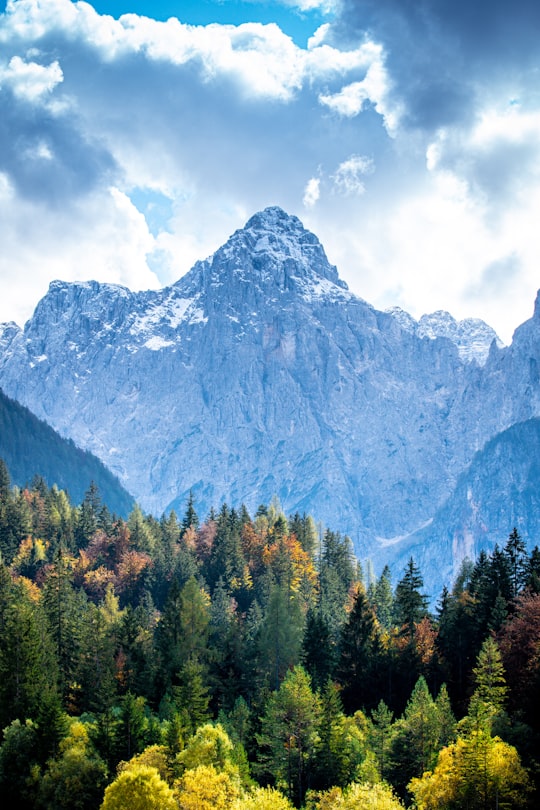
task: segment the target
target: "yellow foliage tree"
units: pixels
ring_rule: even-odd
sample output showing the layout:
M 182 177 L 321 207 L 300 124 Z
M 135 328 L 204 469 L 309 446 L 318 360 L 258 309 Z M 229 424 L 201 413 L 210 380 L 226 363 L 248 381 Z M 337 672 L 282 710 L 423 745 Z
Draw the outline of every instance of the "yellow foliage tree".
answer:
M 257 787 L 237 800 L 232 806 L 232 810 L 294 810 L 293 806 L 287 798 L 279 791 L 271 787 Z
M 175 783 L 174 791 L 180 810 L 228 810 L 236 799 L 240 797 L 240 790 L 238 780 L 225 771 L 218 771 L 213 765 L 201 765 L 195 768 L 187 770 L 182 777 Z
M 514 747 L 484 732 L 474 732 L 466 738 L 460 738 L 453 744 L 441 750 L 435 769 L 427 772 L 421 777 L 411 780 L 408 787 L 414 797 L 419 810 L 461 810 L 464 806 L 471 810 L 481 810 L 486 807 L 506 807 L 519 808 L 526 805 L 530 788 L 527 774 Z
M 124 761 L 120 762 L 117 769 L 119 773 L 135 769 L 142 765 L 152 767 L 156 769 L 162 779 L 168 783 L 172 783 L 172 773 L 167 760 L 167 750 L 165 746 L 155 744 L 145 748 L 145 750 L 133 757 L 128 761 Z
M 160 776 L 156 768 L 144 765 L 135 765 L 122 772 L 106 789 L 101 810 L 151 810 L 179 810 L 172 790 Z
M 335 787 L 323 793 L 312 796 L 306 807 L 310 810 L 403 810 L 403 806 L 390 787 L 384 783 L 371 784 L 367 783 L 352 783 L 343 790 L 339 787 Z
M 177 755 L 177 762 L 183 769 L 192 769 L 202 765 L 211 765 L 219 771 L 229 769 L 231 765 L 231 759 L 233 751 L 233 745 L 228 735 L 220 724 L 206 723 L 198 728 L 196 732 L 187 743 L 186 748 Z

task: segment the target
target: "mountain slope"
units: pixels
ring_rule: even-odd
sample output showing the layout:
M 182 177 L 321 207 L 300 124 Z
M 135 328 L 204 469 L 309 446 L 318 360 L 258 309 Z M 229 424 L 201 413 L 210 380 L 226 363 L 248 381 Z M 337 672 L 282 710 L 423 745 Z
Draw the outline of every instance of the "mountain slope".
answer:
M 13 483 L 22 486 L 30 482 L 36 474 L 42 476 L 49 485 L 57 484 L 59 488 L 66 490 L 75 503 L 80 503 L 91 482 L 96 482 L 104 501 L 111 510 L 121 516 L 127 517 L 134 504 L 133 499 L 123 488 L 118 481 L 100 461 L 89 453 L 77 448 L 72 441 L 61 438 L 50 426 L 38 419 L 26 408 L 8 397 L 0 389 L 0 456 L 6 463 Z
M 23 331 L 6 327 L 0 337 L 0 384 L 61 432 L 102 458 L 147 510 L 159 512 L 172 505 L 181 509 L 191 488 L 201 515 L 213 505 L 245 503 L 251 511 L 277 493 L 286 511 L 307 511 L 326 524 L 351 535 L 358 554 L 365 557 L 378 548 L 378 539 L 411 534 L 433 517 L 450 496 L 459 477 L 486 442 L 516 422 L 540 415 L 539 385 L 534 369 L 540 358 L 539 314 L 517 331 L 512 347 L 502 348 L 493 342 L 483 365 L 462 349 L 478 342 L 478 321 L 467 338 L 467 326 L 452 331 L 443 317 L 423 336 L 390 313 L 379 312 L 349 291 L 327 259 L 317 238 L 279 208 L 270 208 L 256 215 L 212 256 L 167 289 L 136 294 L 120 287 L 93 282 L 74 284 L 54 282 Z M 433 335 L 435 327 L 447 330 L 442 336 Z
M 495 545 L 504 546 L 512 529 L 516 527 L 523 538 L 531 548 L 538 543 L 540 536 L 540 419 L 536 418 L 512 426 L 489 441 L 482 450 L 476 453 L 470 465 L 459 478 L 454 491 L 427 526 L 392 544 L 392 558 L 396 571 L 404 568 L 411 554 L 416 560 L 430 585 L 432 598 L 438 596 L 444 584 L 454 581 L 464 558 L 474 560 L 481 549 L 493 551 Z M 374 555 L 374 561 L 377 566 L 388 558 L 389 546 L 381 545 Z

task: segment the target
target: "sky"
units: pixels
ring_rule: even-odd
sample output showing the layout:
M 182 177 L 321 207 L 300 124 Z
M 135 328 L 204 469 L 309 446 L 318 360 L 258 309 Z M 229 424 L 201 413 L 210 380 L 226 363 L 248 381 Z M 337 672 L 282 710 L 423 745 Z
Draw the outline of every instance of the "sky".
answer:
M 458 318 L 483 317 L 508 344 L 516 327 L 531 316 L 540 278 L 540 8 L 537 0 L 234 0 L 190 2 L 10 0 L 0 6 L 0 322 L 13 320 L 23 326 L 52 280 L 101 280 L 140 290 L 173 284 L 198 260 L 211 254 L 256 211 L 275 204 L 298 216 L 318 237 L 352 291 L 380 309 L 399 305 L 415 317 L 444 308 Z

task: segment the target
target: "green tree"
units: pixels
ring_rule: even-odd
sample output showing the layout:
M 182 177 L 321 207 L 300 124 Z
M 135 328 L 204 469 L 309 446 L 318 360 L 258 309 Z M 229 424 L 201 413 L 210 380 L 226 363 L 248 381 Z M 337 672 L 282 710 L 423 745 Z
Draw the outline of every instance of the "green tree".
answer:
M 197 728 L 196 732 L 188 741 L 184 750 L 179 753 L 176 759 L 182 770 L 192 769 L 202 765 L 212 765 L 218 772 L 226 771 L 233 775 L 237 775 L 233 760 L 234 756 L 234 746 L 224 728 L 219 724 L 206 723 Z
M 270 773 L 275 778 L 278 788 L 283 789 L 296 805 L 300 805 L 310 784 L 318 742 L 318 730 L 320 719 L 320 703 L 317 695 L 313 693 L 309 677 L 301 666 L 297 666 L 288 672 L 278 691 L 271 694 L 266 705 L 266 710 L 261 720 L 261 732 L 257 736 L 259 748 L 259 770 L 263 773 Z
M 528 557 L 525 543 L 515 527 L 514 528 L 508 538 L 507 542 L 504 549 L 504 553 L 508 560 L 510 574 L 511 592 L 512 597 L 515 599 L 523 589 L 527 581 L 528 565 Z
M 501 655 L 497 644 L 493 637 L 489 636 L 485 641 L 479 653 L 476 666 L 473 670 L 475 689 L 470 701 L 468 715 L 461 722 L 460 727 L 469 732 L 484 732 L 490 735 L 494 719 L 503 712 L 507 689 L 504 668 Z
M 190 529 L 197 530 L 199 527 L 199 518 L 195 509 L 195 501 L 193 491 L 190 490 L 185 514 L 182 520 L 181 531 L 182 537 Z
M 66 708 L 71 711 L 77 707 L 78 691 L 77 675 L 82 649 L 83 628 L 86 626 L 88 601 L 83 591 L 77 591 L 74 586 L 73 573 L 73 560 L 63 550 L 59 549 L 42 590 L 43 605 L 49 626 L 59 668 L 59 689 Z
M 190 733 L 194 733 L 197 728 L 210 717 L 209 707 L 210 699 L 209 690 L 206 680 L 206 671 L 196 657 L 190 657 L 184 664 L 179 673 L 179 684 L 173 687 L 173 695 L 175 708 L 181 717 L 184 728 Z
M 320 609 L 310 609 L 307 614 L 302 649 L 302 663 L 311 677 L 315 688 L 321 689 L 334 674 L 337 661 L 337 648 L 328 623 Z
M 270 596 L 260 630 L 259 642 L 260 660 L 273 687 L 277 689 L 286 672 L 300 660 L 304 620 L 298 598 L 291 591 L 287 584 L 283 585 L 276 584 L 271 588 Z
M 321 790 L 334 785 L 343 786 L 357 779 L 366 768 L 368 751 L 368 721 L 361 712 L 357 712 L 351 717 L 346 717 L 343 712 L 338 687 L 329 681 L 321 695 L 321 717 L 319 727 L 319 741 L 315 764 L 315 777 L 312 784 Z
M 386 704 L 381 700 L 376 708 L 371 711 L 371 721 L 368 733 L 368 737 L 371 748 L 376 758 L 377 766 L 382 778 L 387 779 L 391 769 L 391 751 L 393 731 L 393 714 Z
M 425 679 L 421 676 L 414 688 L 402 718 L 395 725 L 391 751 L 392 766 L 391 771 L 391 782 L 401 794 L 412 777 L 419 777 L 427 770 L 434 765 L 439 749 L 439 742 L 441 733 L 439 715 L 434 701 L 430 694 Z
M 369 709 L 375 705 L 380 692 L 380 683 L 379 668 L 381 667 L 383 650 L 375 616 L 366 596 L 363 586 L 359 586 L 353 607 L 343 628 L 339 650 L 339 661 L 337 671 L 337 677 L 343 688 L 342 696 L 346 711 L 351 712 L 361 707 Z
M 427 597 L 421 591 L 423 587 L 423 577 L 411 556 L 407 564 L 404 575 L 396 587 L 394 606 L 395 617 L 397 625 L 402 628 L 402 633 L 412 640 L 414 635 L 416 625 L 428 614 L 427 605 Z
M 374 591 L 374 606 L 376 615 L 379 622 L 386 630 L 390 630 L 393 623 L 393 597 L 390 570 L 386 564 L 380 576 L 376 583 Z
M 37 718 L 41 703 L 48 694 L 56 689 L 57 672 L 52 643 L 39 607 L 30 598 L 24 584 L 12 584 L 9 572 L 0 562 L 0 720 L 2 729 L 15 719 Z
M 18 718 L 3 730 L 3 741 L 0 747 L 0 794 L 6 807 L 21 810 L 34 810 L 37 800 L 38 778 L 34 775 L 39 772 L 39 745 L 38 732 L 35 723 L 28 719 L 23 723 Z
M 106 784 L 106 766 L 92 748 L 87 730 L 81 721 L 73 721 L 68 734 L 60 743 L 58 756 L 49 760 L 39 783 L 39 803 L 45 807 L 53 807 L 58 810 L 94 810 L 101 798 Z

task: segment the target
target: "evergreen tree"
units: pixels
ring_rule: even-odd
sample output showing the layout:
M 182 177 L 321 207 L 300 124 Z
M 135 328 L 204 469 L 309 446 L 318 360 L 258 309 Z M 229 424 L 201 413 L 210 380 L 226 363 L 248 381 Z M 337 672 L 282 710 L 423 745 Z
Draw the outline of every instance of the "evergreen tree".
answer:
M 205 573 L 206 581 L 212 593 L 220 577 L 222 578 L 227 588 L 232 592 L 242 584 L 245 562 L 242 552 L 241 534 L 242 526 L 235 511 L 230 509 L 224 504 L 219 514 L 216 524 L 216 533 Z
M 475 689 L 470 701 L 468 715 L 461 723 L 462 728 L 470 733 L 474 732 L 490 734 L 494 718 L 503 711 L 507 692 L 506 680 L 501 655 L 496 642 L 490 635 L 484 642 L 478 656 L 477 663 L 473 670 Z
M 178 685 L 173 687 L 174 705 L 182 720 L 182 724 L 188 734 L 194 734 L 198 727 L 208 720 L 210 715 L 209 708 L 210 699 L 209 690 L 206 679 L 206 670 L 195 656 L 191 656 L 182 667 L 178 675 Z
M 412 640 L 415 631 L 415 627 L 427 614 L 427 597 L 420 591 L 423 587 L 423 578 L 412 557 L 408 561 L 403 578 L 399 582 L 396 588 L 394 604 L 395 619 L 398 626 L 402 628 L 402 633 Z
M 337 661 L 337 649 L 328 624 L 320 610 L 310 609 L 307 615 L 302 650 L 302 663 L 309 674 L 316 689 L 321 689 L 333 677 Z
M 393 597 L 389 565 L 385 565 L 380 577 L 375 584 L 374 593 L 374 606 L 377 618 L 382 627 L 389 631 L 392 626 L 393 612 Z
M 88 616 L 88 601 L 83 591 L 76 591 L 74 587 L 72 565 L 72 561 L 60 548 L 43 587 L 43 605 L 57 658 L 59 671 L 59 689 L 66 709 L 73 711 L 77 707 L 78 691 L 77 677 L 85 626 Z
M 511 593 L 512 598 L 515 599 L 523 589 L 527 580 L 528 555 L 525 543 L 515 527 L 514 528 L 508 538 L 504 551 L 508 561 L 510 577 Z
M 28 718 L 24 723 L 17 719 L 11 722 L 3 731 L 3 740 L 0 746 L 0 793 L 3 805 L 7 808 L 17 808 L 17 810 L 34 810 L 37 804 L 37 795 L 39 784 L 34 775 L 39 768 L 38 737 L 36 724 Z
M 286 585 L 275 584 L 271 590 L 269 601 L 260 627 L 259 644 L 260 661 L 273 689 L 277 689 L 287 671 L 300 662 L 303 633 L 304 619 L 298 600 Z
M 526 588 L 531 592 L 536 594 L 540 593 L 540 547 L 534 546 L 527 563 L 526 580 Z
M 195 508 L 195 501 L 193 491 L 190 490 L 185 514 L 182 520 L 181 529 L 181 536 L 184 536 L 189 529 L 196 531 L 199 527 L 199 518 Z
M 302 667 L 298 666 L 288 672 L 278 691 L 272 693 L 266 705 L 266 710 L 262 718 L 261 733 L 257 736 L 259 747 L 259 771 L 263 774 L 271 774 L 276 780 L 278 787 L 284 790 L 297 806 L 301 804 L 307 790 L 310 786 L 317 748 L 320 717 L 320 705 L 318 697 L 312 691 L 309 677 Z
M 391 769 L 391 750 L 393 730 L 392 727 L 393 713 L 382 699 L 376 708 L 371 711 L 371 722 L 369 728 L 369 741 L 376 758 L 377 766 L 380 774 L 383 779 L 388 779 Z
M 391 781 L 398 793 L 403 794 L 406 787 L 412 777 L 421 777 L 425 771 L 434 766 L 439 749 L 440 731 L 439 712 L 429 692 L 425 679 L 421 676 L 414 688 L 402 718 L 395 725 L 391 754 L 392 765 L 391 770 Z
M 7 569 L 0 562 L 0 718 L 1 728 L 5 728 L 13 720 L 36 719 L 39 713 L 40 705 L 49 693 L 56 689 L 57 672 L 52 643 L 38 606 L 32 603 L 23 585 L 13 585 Z
M 348 713 L 362 707 L 368 709 L 375 705 L 380 694 L 380 683 L 379 672 L 382 656 L 382 647 L 373 610 L 368 602 L 363 586 L 359 586 L 354 604 L 348 619 L 342 630 L 337 675 L 343 690 L 343 702 Z

